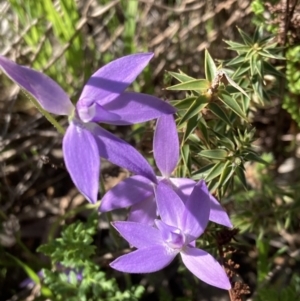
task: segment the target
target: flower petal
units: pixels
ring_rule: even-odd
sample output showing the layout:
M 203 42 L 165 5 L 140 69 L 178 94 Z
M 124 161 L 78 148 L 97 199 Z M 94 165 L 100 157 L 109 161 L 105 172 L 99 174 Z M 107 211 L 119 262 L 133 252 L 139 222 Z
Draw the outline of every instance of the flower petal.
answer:
M 158 119 L 154 135 L 153 147 L 156 164 L 163 176 L 168 178 L 171 174 L 175 168 L 179 159 L 179 142 L 177 130 L 175 121 L 173 115 L 163 115 Z
M 89 130 L 82 124 L 75 122 L 71 122 L 67 130 L 63 140 L 63 150 L 65 163 L 68 171 L 74 183 L 80 192 L 92 203 L 96 203 L 99 184 L 99 179 L 100 161 L 98 148 L 95 139 Z
M 182 219 L 184 213 L 186 209 L 183 202 L 173 189 L 167 184 L 161 181 L 157 186 L 156 193 L 156 198 L 159 215 L 161 216 L 161 220 L 167 224 L 181 229 Z
M 190 247 L 186 247 L 184 252 L 181 252 L 181 256 L 184 264 L 193 274 L 201 280 L 211 285 L 219 288 L 228 290 L 231 289 L 231 285 L 227 276 L 224 270 L 217 260 L 213 258 L 210 254 L 200 249 Z
M 139 202 L 141 202 L 150 197 L 154 195 L 154 190 L 152 182 L 148 179 L 137 175 L 138 176 L 133 176 L 126 179 L 119 183 L 107 192 L 101 200 L 101 204 L 98 211 L 105 212 L 110 211 L 115 209 L 128 207 Z
M 82 121 L 87 122 L 93 121 L 94 122 L 104 122 L 108 123 L 112 121 L 120 120 L 120 116 L 118 114 L 112 113 L 108 111 L 100 105 L 94 102 L 90 99 L 84 98 L 78 101 L 76 105 L 76 108 L 79 116 Z
M 210 208 L 210 194 L 206 185 L 204 181 L 199 181 L 195 186 L 190 196 L 185 203 L 186 209 L 182 217 L 182 221 L 181 228 L 184 232 L 189 234 L 191 241 L 197 239 L 204 231 L 207 225 L 209 220 Z
M 137 248 L 144 248 L 149 247 L 155 245 L 162 245 L 163 242 L 160 231 L 157 229 L 148 225 L 138 223 L 134 222 L 123 221 L 119 221 L 111 223 L 116 229 L 129 243 L 131 245 Z
M 127 169 L 136 174 L 141 175 L 151 180 L 152 182 L 156 183 L 156 178 L 154 172 L 152 168 L 147 161 L 136 149 L 126 142 L 117 137 L 99 126 L 95 124 L 92 124 L 93 128 L 91 130 L 96 138 L 96 142 L 99 148 L 100 156 L 115 164 L 119 166 Z
M 209 219 L 211 221 L 230 228 L 233 228 L 233 226 L 226 211 L 225 210 L 222 206 L 217 200 L 217 199 L 210 195 L 211 203 L 211 207 Z
M 170 248 L 174 249 L 178 249 L 178 250 L 183 248 L 186 242 L 186 239 L 184 233 L 179 229 L 175 227 L 168 225 L 161 220 L 157 219 L 156 218 L 155 223 L 161 234 L 161 236 L 163 240 Z
M 232 228 L 233 226 L 231 222 L 227 213 L 219 202 L 214 198 L 212 194 L 210 194 L 210 200 L 211 200 L 210 204 L 211 208 L 210 209 L 209 220 L 216 223 L 227 227 Z M 185 203 L 192 192 L 193 189 L 196 184 L 197 183 L 193 180 L 185 178 L 170 178 L 171 183 L 172 182 L 174 189 L 184 202 Z
M 148 273 L 155 272 L 162 269 L 171 263 L 171 262 L 175 257 L 178 253 L 168 249 L 162 245 L 155 245 L 147 248 L 143 248 L 122 256 L 113 261 L 110 265 L 113 268 L 122 272 L 131 273 Z
M 0 55 L 0 67 L 9 78 L 30 94 L 36 99 L 43 109 L 51 113 L 59 115 L 70 115 L 74 109 L 74 107 L 71 102 L 68 96 L 60 86 L 48 76 L 42 73 L 24 66 L 19 65 L 8 59 Z
M 158 118 L 164 114 L 172 114 L 176 112 L 176 109 L 169 104 L 156 97 L 149 95 L 140 93 L 128 92 L 123 92 L 120 96 L 105 104 L 103 108 L 112 113 L 119 115 L 120 118 L 117 120 L 110 120 L 105 123 L 120 125 L 126 125 L 139 123 L 147 121 Z
M 88 81 L 84 87 L 81 95 L 80 99 L 86 97 L 91 98 L 101 105 L 103 105 L 120 95 L 136 78 L 142 71 L 146 66 L 150 60 L 153 56 L 153 53 L 138 53 L 119 58 L 107 64 L 94 73 Z
M 129 221 L 138 222 L 144 224 L 146 224 L 152 226 L 154 225 L 154 221 L 157 217 L 157 208 L 154 196 L 154 193 L 153 195 L 146 199 L 140 202 L 133 205 L 130 209 L 129 215 L 127 219 Z
M 188 198 L 191 194 L 196 183 L 195 181 L 187 178 L 169 178 L 170 182 L 171 181 L 173 188 L 183 201 L 186 202 Z

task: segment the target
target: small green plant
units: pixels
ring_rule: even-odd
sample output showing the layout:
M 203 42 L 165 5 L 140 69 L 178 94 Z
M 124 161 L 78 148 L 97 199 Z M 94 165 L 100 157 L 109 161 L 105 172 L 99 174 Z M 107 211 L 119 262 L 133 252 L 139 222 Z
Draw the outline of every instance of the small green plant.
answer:
M 95 264 L 96 247 L 93 243 L 93 237 L 98 230 L 98 214 L 93 211 L 86 222 L 77 221 L 67 226 L 62 230 L 61 237 L 55 239 L 46 244 L 39 247 L 38 251 L 49 257 L 51 268 L 43 268 L 42 274 L 41 284 L 49 288 L 51 292 L 51 296 L 56 300 L 64 300 L 68 295 L 68 300 L 78 300 L 85 301 L 100 300 L 125 301 L 138 300 L 144 292 L 143 286 L 133 286 L 121 292 L 115 279 L 108 275 L 106 271 L 101 269 L 99 265 Z

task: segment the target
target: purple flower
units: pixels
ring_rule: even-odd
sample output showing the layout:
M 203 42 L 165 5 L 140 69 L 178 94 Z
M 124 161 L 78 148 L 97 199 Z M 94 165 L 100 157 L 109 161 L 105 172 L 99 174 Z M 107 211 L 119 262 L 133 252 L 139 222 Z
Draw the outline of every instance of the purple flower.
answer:
M 63 139 L 63 150 L 65 163 L 74 183 L 82 194 L 92 203 L 96 203 L 99 184 L 100 160 L 99 156 L 103 157 L 115 164 L 141 175 L 155 182 L 156 178 L 152 169 L 144 158 L 130 145 L 99 126 L 94 122 L 101 122 L 118 125 L 132 124 L 147 121 L 159 117 L 164 114 L 174 114 L 175 108 L 155 97 L 149 95 L 123 91 L 130 85 L 146 66 L 152 57 L 153 53 L 140 53 L 123 57 L 113 61 L 101 68 L 93 74 L 84 87 L 75 108 L 67 95 L 59 85 L 46 75 L 32 69 L 18 65 L 4 57 L 0 56 L 0 68 L 16 83 L 35 98 L 44 110 L 54 114 L 63 115 L 69 115 L 70 124 Z
M 141 176 L 133 176 L 126 179 L 107 192 L 102 199 L 99 209 L 102 213 L 110 210 L 132 206 L 130 212 L 128 220 L 145 223 L 152 225 L 156 216 L 157 209 L 154 194 L 154 188 L 157 182 Z M 188 199 L 196 183 L 195 181 L 185 178 L 173 178 L 171 175 L 176 166 L 179 159 L 179 143 L 176 124 L 172 115 L 164 115 L 158 119 L 154 135 L 153 147 L 156 164 L 160 171 L 163 177 L 157 177 L 157 181 L 163 181 L 172 187 L 184 202 Z M 209 219 L 214 222 L 228 227 L 232 227 L 229 217 L 218 201 L 210 194 L 211 207 Z M 201 185 L 207 190 L 205 183 Z M 202 201 L 199 194 L 198 202 Z
M 230 289 L 231 285 L 225 272 L 221 266 L 211 255 L 204 251 L 195 247 L 195 241 L 204 231 L 208 223 L 210 207 L 211 202 L 203 182 L 199 182 L 194 188 L 185 205 L 178 195 L 169 186 L 162 182 L 157 185 L 156 194 L 158 209 L 161 219 L 155 221 L 156 228 L 148 225 L 134 222 L 114 222 L 113 225 L 126 240 L 133 246 L 138 249 L 113 261 L 110 265 L 115 269 L 123 272 L 132 273 L 148 273 L 157 271 L 170 264 L 177 254 L 180 253 L 184 265 L 197 277 L 208 284 L 224 289 Z M 202 196 L 201 202 L 197 201 L 200 194 Z

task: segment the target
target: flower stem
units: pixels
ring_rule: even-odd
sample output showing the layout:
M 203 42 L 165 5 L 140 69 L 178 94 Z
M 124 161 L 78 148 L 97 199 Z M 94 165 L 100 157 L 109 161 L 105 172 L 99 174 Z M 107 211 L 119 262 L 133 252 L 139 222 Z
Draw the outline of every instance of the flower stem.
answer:
M 48 112 L 43 109 L 40 105 L 30 94 L 23 90 L 22 90 L 23 92 L 26 96 L 34 105 L 45 117 L 57 130 L 59 133 L 64 134 L 65 134 L 65 130 L 53 116 Z
M 56 219 L 56 220 L 51 227 L 51 228 L 49 231 L 48 237 L 47 241 L 52 241 L 54 238 L 55 233 L 57 229 L 62 222 L 68 218 L 73 216 L 80 212 L 88 210 L 97 210 L 99 206 L 99 202 L 98 202 L 94 204 L 87 203 L 89 204 L 85 204 L 82 206 L 77 207 L 69 211 Z

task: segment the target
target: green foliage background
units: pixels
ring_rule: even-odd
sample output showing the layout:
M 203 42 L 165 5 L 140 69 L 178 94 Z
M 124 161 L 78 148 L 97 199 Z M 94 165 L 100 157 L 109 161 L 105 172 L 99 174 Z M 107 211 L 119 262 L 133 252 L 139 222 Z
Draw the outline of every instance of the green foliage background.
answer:
M 150 93 L 169 99 L 178 109 L 177 123 L 181 142 L 181 161 L 176 172 L 177 176 L 187 176 L 197 180 L 204 178 L 212 190 L 229 212 L 234 225 L 240 232 L 229 245 L 244 255 L 239 265 L 244 266 L 250 261 L 251 267 L 239 273 L 251 287 L 252 298 L 257 301 L 296 300 L 300 297 L 299 252 L 299 196 L 298 139 L 300 119 L 299 108 L 299 46 L 287 44 L 280 48 L 275 39 L 279 26 L 267 25 L 264 1 L 238 1 L 157 1 L 156 5 L 147 5 L 146 1 L 115 1 L 111 0 L 83 1 L 68 0 L 50 1 L 11 0 L 0 2 L 3 11 L 0 15 L 7 22 L 0 40 L 0 53 L 19 62 L 46 73 L 64 88 L 75 103 L 85 81 L 100 66 L 117 57 L 134 52 L 155 51 L 155 59 L 134 84 L 134 90 Z M 18 247 L 11 252 L 7 247 L 1 246 L 1 284 L 3 289 L 12 269 L 20 270 L 34 281 L 40 292 L 34 300 L 137 300 L 148 294 L 142 284 L 132 285 L 130 277 L 116 275 L 98 260 L 106 253 L 113 253 L 125 247 L 113 231 L 110 235 L 110 244 L 104 244 L 105 250 L 99 250 L 95 237 L 98 231 L 97 217 L 93 214 L 83 223 L 72 219 L 82 212 L 94 212 L 95 208 L 83 205 L 64 215 L 58 215 L 45 244 L 38 251 L 48 256 L 48 263 L 42 262 L 39 255 L 24 243 L 19 228 L 12 233 Z M 16 132 L 31 124 L 32 116 L 28 112 L 33 108 L 22 94 L 15 94 L 11 106 L 14 110 L 7 108 L 6 102 L 1 108 L 14 122 L 4 122 L 0 153 L 9 165 L 25 165 L 26 170 L 34 171 L 29 175 L 30 183 L 22 178 L 16 180 L 8 174 L 12 187 L 26 186 L 23 190 L 16 189 L 13 206 L 8 200 L 13 198 L 4 181 L 0 186 L 2 232 L 4 233 L 11 214 L 18 215 L 16 208 L 24 208 L 21 202 L 35 182 L 39 186 L 35 174 L 41 175 L 41 167 L 35 162 L 49 141 L 35 141 L 20 155 L 9 155 L 9 151 L 18 148 L 19 142 Z M 289 141 L 284 144 L 277 138 L 271 137 L 276 143 L 270 148 L 256 142 L 263 137 L 255 122 L 255 116 L 276 106 L 287 111 L 291 128 L 295 128 Z M 134 126 L 123 138 L 135 140 L 146 156 L 150 157 L 145 138 L 153 129 L 150 124 Z M 183 281 L 184 297 L 171 296 L 177 300 L 189 300 L 203 297 L 198 288 L 199 282 Z M 198 243 L 217 255 L 215 234 L 221 229 L 211 224 L 206 234 Z M 284 159 L 293 159 L 297 164 L 289 178 L 285 178 L 277 171 Z M 16 282 L 10 293 L 18 300 L 24 300 Z M 170 294 L 156 286 L 157 295 L 163 300 L 170 300 Z M 220 79 L 211 95 L 206 94 L 218 75 Z M 56 231 L 63 222 L 67 224 L 56 239 Z M 1 88 L 6 89 L 10 84 L 1 76 Z M 278 126 L 278 137 L 286 134 L 282 126 Z M 37 123 L 33 128 L 48 129 L 45 124 Z M 44 278 L 40 279 L 37 273 L 43 267 Z M 283 112 L 279 110 L 273 119 L 280 119 Z M 83 282 L 76 276 L 83 272 Z M 254 269 L 254 280 L 249 276 Z M 25 141 L 29 138 L 21 131 Z M 255 29 L 255 25 L 266 24 Z M 232 18 L 234 11 L 238 17 Z

